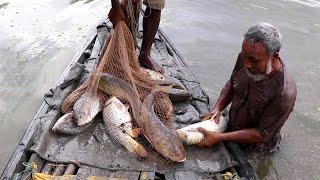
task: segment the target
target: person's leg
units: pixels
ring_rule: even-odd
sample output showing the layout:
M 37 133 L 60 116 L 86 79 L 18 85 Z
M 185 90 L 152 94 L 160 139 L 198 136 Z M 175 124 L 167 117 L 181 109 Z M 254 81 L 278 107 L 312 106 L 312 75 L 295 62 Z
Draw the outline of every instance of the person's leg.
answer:
M 151 58 L 150 53 L 152 45 L 154 38 L 159 26 L 161 15 L 161 10 L 152 9 L 148 7 L 147 6 L 145 13 L 147 15 L 143 20 L 143 37 L 139 59 L 139 62 L 142 67 L 153 70 L 163 73 L 164 71 L 161 65 L 159 65 L 152 61 Z
M 125 20 L 125 16 L 121 8 L 121 6 L 119 0 L 111 0 L 112 7 L 109 12 L 108 16 L 113 25 L 114 29 L 116 25 L 119 21 L 123 21 Z

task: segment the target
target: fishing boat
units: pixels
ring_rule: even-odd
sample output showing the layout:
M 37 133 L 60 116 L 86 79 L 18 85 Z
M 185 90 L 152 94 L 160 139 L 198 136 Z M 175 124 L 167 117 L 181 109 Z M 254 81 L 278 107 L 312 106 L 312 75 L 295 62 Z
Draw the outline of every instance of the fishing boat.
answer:
M 51 174 L 55 176 L 70 175 L 76 175 L 76 179 L 86 179 L 91 176 L 97 176 L 107 178 L 133 179 L 137 180 L 150 179 L 172 179 L 176 180 L 197 179 L 222 179 L 224 178 L 259 179 L 237 144 L 230 142 L 221 143 L 211 148 L 200 148 L 193 146 L 186 147 L 187 160 L 181 163 L 160 163 L 155 158 L 148 161 L 134 158 L 119 146 L 114 144 L 103 131 L 102 123 L 97 121 L 79 135 L 71 136 L 58 135 L 50 131 L 53 125 L 62 114 L 60 110 L 63 100 L 82 83 L 82 78 L 88 76 L 96 67 L 111 34 L 112 24 L 108 21 L 97 26 L 97 31 L 75 56 L 57 81 L 54 87 L 44 95 L 44 101 L 30 123 L 20 142 L 15 149 L 1 176 L 1 180 L 18 179 L 31 179 L 30 163 L 36 164 L 37 168 L 32 171 Z M 182 86 L 189 92 L 190 96 L 181 96 L 181 98 L 172 98 L 174 110 L 173 118 L 176 129 L 199 121 L 199 117 L 208 113 L 211 103 L 208 96 L 199 82 L 182 57 L 163 31 L 159 27 L 152 48 L 152 58 L 164 67 L 166 75 Z M 137 36 L 137 46 L 141 45 L 141 36 Z

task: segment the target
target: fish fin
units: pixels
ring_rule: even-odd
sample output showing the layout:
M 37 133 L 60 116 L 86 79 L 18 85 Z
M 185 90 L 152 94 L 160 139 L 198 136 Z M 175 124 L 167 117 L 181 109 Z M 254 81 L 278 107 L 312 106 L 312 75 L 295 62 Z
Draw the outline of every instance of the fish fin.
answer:
M 142 129 L 140 128 L 134 128 L 136 129 L 132 129 L 131 133 L 129 135 L 132 137 L 138 137 L 138 136 L 141 132 Z
M 137 143 L 138 144 L 135 148 L 134 150 L 135 152 L 136 153 L 142 157 L 147 158 L 148 156 L 148 154 L 146 150 L 141 144 Z

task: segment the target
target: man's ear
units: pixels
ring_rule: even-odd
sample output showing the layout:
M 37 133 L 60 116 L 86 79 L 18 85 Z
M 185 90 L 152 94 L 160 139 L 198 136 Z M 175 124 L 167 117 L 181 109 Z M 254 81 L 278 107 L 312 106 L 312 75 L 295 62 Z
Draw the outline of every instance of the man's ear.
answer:
M 275 52 L 273 55 L 272 60 L 273 61 L 277 60 L 279 57 L 279 52 Z

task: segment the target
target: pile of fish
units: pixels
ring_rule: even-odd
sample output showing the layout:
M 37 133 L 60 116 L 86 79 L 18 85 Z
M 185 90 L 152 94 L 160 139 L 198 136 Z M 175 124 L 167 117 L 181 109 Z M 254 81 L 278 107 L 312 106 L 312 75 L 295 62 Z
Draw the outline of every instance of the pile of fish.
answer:
M 189 99 L 192 95 L 180 85 L 169 80 L 159 73 L 145 69 L 141 70 L 147 74 L 158 84 L 158 88 L 154 90 L 141 102 L 134 88 L 127 82 L 115 76 L 104 73 L 100 79 L 98 89 L 112 96 L 104 102 L 98 97 L 89 92 L 83 93 L 74 104 L 72 111 L 59 118 L 53 127 L 52 131 L 60 134 L 73 135 L 77 134 L 88 128 L 95 118 L 98 113 L 102 111 L 105 128 L 111 139 L 115 141 L 131 153 L 144 158 L 148 158 L 148 151 L 135 139 L 140 134 L 144 136 L 147 140 L 158 153 L 174 162 L 182 162 L 186 159 L 185 152 L 183 145 L 194 145 L 202 142 L 206 138 L 203 134 L 197 130 L 200 126 L 209 131 L 220 132 L 225 132 L 229 120 L 221 115 L 219 125 L 212 119 L 202 121 L 174 131 L 166 126 L 159 118 L 154 111 L 154 98 L 157 93 L 162 92 L 171 93 L 171 100 Z M 133 129 L 133 122 L 139 127 Z M 132 118 L 129 112 L 130 107 L 132 112 Z M 129 103 L 126 106 L 123 102 Z
M 134 139 L 140 134 L 143 135 L 156 151 L 164 157 L 176 162 L 182 162 L 186 159 L 184 147 L 176 132 L 165 125 L 163 123 L 154 112 L 154 98 L 157 93 L 162 92 L 169 92 L 179 99 L 190 98 L 192 95 L 182 88 L 178 83 L 174 83 L 161 76 L 155 72 L 147 70 L 143 70 L 147 73 L 156 81 L 158 85 L 163 85 L 153 91 L 147 96 L 142 103 L 136 92 L 129 83 L 115 76 L 105 73 L 101 75 L 98 89 L 112 96 L 104 102 L 101 99 L 89 92 L 82 94 L 74 104 L 73 111 L 66 114 L 59 118 L 53 127 L 51 131 L 62 134 L 74 135 L 79 133 L 86 129 L 94 120 L 98 113 L 102 111 L 104 124 L 107 132 L 110 137 L 130 152 L 144 158 L 149 157 L 146 149 Z M 133 121 L 139 127 L 133 129 Z M 132 117 L 129 112 L 129 108 L 131 109 Z M 123 102 L 129 103 L 127 106 Z

